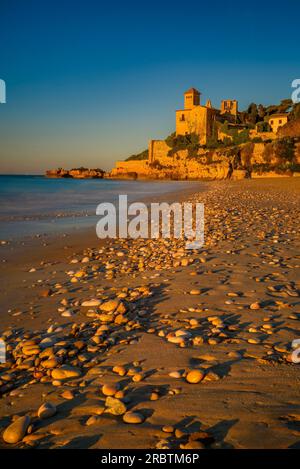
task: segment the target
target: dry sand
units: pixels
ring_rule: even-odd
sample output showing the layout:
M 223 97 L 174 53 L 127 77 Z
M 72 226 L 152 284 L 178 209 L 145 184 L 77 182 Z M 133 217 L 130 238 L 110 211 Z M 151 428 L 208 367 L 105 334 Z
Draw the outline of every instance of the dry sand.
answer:
M 185 251 L 182 242 L 149 240 L 99 242 L 92 231 L 73 237 L 49 239 L 46 246 L 38 239 L 26 245 L 9 244 L 1 246 L 1 318 L 0 335 L 8 345 L 8 363 L 0 366 L 0 415 L 1 447 L 78 448 L 300 448 L 299 364 L 291 363 L 291 342 L 300 336 L 299 273 L 299 247 L 298 224 L 300 208 L 300 178 L 264 180 L 224 181 L 208 183 L 206 192 L 189 195 L 189 200 L 205 202 L 206 244 L 200 252 Z M 142 423 L 125 423 L 123 414 L 125 410 L 135 412 Z M 10 439 L 2 433 L 14 420 L 16 424 L 10 433 L 18 440 L 15 444 L 4 442 Z M 191 384 L 186 380 L 189 370 L 199 370 L 199 382 Z M 98 299 L 101 306 L 82 306 L 83 301 Z M 50 403 L 44 417 L 38 410 L 43 403 Z M 66 364 L 70 367 L 65 380 L 62 371 Z M 107 394 L 114 394 L 116 400 L 107 398 L 103 392 Z M 26 414 L 30 419 L 16 420 Z

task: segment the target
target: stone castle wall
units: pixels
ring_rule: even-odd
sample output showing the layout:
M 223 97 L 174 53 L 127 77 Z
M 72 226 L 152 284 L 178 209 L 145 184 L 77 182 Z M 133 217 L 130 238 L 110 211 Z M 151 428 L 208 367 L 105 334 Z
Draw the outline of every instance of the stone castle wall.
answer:
M 128 161 L 117 161 L 114 168 L 112 170 L 110 174 L 112 176 L 110 177 L 132 175 L 135 173 L 140 176 L 147 176 L 149 173 L 149 165 L 148 160 L 132 160 Z

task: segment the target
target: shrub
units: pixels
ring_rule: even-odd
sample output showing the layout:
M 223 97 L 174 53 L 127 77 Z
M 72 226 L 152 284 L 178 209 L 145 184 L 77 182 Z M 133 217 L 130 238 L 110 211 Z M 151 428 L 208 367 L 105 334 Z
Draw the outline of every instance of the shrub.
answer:
M 249 130 L 248 128 L 241 130 L 235 127 L 229 127 L 228 123 L 226 122 L 222 124 L 220 128 L 222 132 L 226 134 L 230 137 L 231 137 L 231 141 L 230 144 L 235 145 L 237 145 L 248 142 L 250 139 L 249 134 Z
M 265 121 L 260 121 L 262 122 L 258 122 L 256 126 L 257 127 L 257 131 L 260 132 L 270 132 L 271 130 L 270 125 Z
M 262 143 L 263 141 L 264 140 L 260 137 L 254 137 L 251 141 L 254 143 Z
M 163 166 L 158 160 L 154 160 L 153 162 L 149 164 L 150 167 L 154 169 L 161 170 L 164 168 L 167 168 L 167 166 Z
M 188 150 L 188 156 L 191 158 L 196 157 L 200 146 L 199 142 L 199 138 L 197 134 L 193 133 L 185 135 L 178 135 L 178 136 L 174 133 L 167 137 L 165 141 L 170 148 L 168 152 L 168 156 L 172 156 L 181 150 Z
M 144 160 L 148 159 L 148 149 L 146 149 L 138 154 L 134 154 L 128 157 L 125 161 L 140 160 Z
M 274 172 L 278 174 L 290 174 L 290 175 L 294 172 L 299 172 L 300 170 L 300 164 L 292 162 L 288 162 L 279 164 L 274 164 L 272 165 L 267 163 L 261 164 L 257 164 L 253 165 L 252 170 L 258 173 L 259 174 L 261 174 L 265 172 Z
M 254 145 L 253 141 L 246 144 L 245 144 L 241 150 L 241 160 L 242 164 L 244 167 L 249 169 L 251 166 L 251 158 L 253 154 L 254 146 Z
M 280 160 L 283 162 L 290 161 L 288 162 L 292 162 L 294 159 L 295 147 L 295 142 L 293 138 L 291 137 L 284 137 L 280 139 L 279 139 L 274 142 L 274 150 L 275 154 L 278 158 Z

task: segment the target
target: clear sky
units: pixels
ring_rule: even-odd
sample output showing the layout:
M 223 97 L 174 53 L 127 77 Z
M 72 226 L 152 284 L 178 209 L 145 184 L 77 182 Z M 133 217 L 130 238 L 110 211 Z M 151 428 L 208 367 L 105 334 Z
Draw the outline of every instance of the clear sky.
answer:
M 300 77 L 300 59 L 299 36 L 300 4 L 298 0 L 207 1 L 193 0 L 186 2 L 174 0 L 129 1 L 75 0 L 0 0 L 0 79 L 5 80 L 7 89 L 7 104 L 0 104 L 0 173 L 41 173 L 46 169 L 61 166 L 68 168 L 79 166 L 111 168 L 116 159 L 122 159 L 145 148 L 150 138 L 165 138 L 175 127 L 175 109 L 183 106 L 183 92 L 191 86 L 201 90 L 203 103 L 209 97 L 215 107 L 219 107 L 221 99 L 238 99 L 240 109 L 244 109 L 251 101 L 264 104 L 276 103 L 291 96 L 291 80 Z

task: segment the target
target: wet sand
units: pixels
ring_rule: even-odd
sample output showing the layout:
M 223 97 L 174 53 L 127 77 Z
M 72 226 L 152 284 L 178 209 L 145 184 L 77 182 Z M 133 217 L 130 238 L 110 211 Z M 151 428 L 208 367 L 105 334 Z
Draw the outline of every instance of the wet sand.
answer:
M 299 365 L 291 362 L 291 341 L 300 337 L 299 250 L 300 179 L 294 178 L 210 182 L 202 192 L 179 194 L 179 198 L 205 203 L 205 245 L 201 251 L 186 251 L 182 241 L 164 240 L 111 240 L 101 243 L 90 229 L 72 236 L 30 240 L 25 246 L 15 243 L 1 246 L 1 319 L 0 334 L 8 345 L 8 363 L 0 367 L 0 415 L 1 447 L 74 448 L 277 448 L 300 447 Z M 3 441 L 3 431 L 17 418 L 26 415 L 30 417 L 14 445 Z M 45 402 L 50 404 L 49 416 L 42 418 L 38 409 Z M 194 384 L 188 382 L 190 370 L 197 370 Z M 87 300 L 97 300 L 89 306 L 82 305 Z M 142 423 L 126 423 L 131 419 Z

